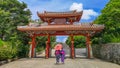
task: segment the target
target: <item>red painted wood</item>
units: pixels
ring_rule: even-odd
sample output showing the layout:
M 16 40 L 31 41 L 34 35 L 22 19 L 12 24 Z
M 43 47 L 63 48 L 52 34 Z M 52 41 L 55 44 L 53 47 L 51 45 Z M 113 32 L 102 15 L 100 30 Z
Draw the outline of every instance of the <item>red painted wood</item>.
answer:
M 87 39 L 87 48 L 88 54 L 88 58 L 91 58 L 90 53 L 90 36 L 88 34 Z
M 48 35 L 48 40 L 46 42 L 46 48 L 45 57 L 48 58 L 49 58 L 50 52 L 49 53 L 50 49 L 50 35 Z
M 72 43 L 72 49 L 71 47 L 72 53 L 72 58 L 76 57 L 75 56 L 74 47 L 74 43 Z
M 73 20 L 70 20 L 70 24 L 72 25 L 73 24 Z
M 67 35 L 67 36 L 71 34 L 59 34 L 55 33 L 56 34 L 48 34 L 51 36 L 66 36 Z M 87 36 L 87 34 L 74 34 L 74 35 L 79 36 L 83 35 L 81 36 Z M 36 34 L 36 36 L 47 36 L 47 34 Z
M 46 43 L 45 55 L 45 58 L 48 58 L 48 40 Z
M 75 58 L 75 53 L 74 50 L 75 52 L 74 47 L 74 39 L 72 34 L 71 36 L 71 54 L 72 58 Z
M 48 59 L 50 55 L 50 35 L 48 35 L 48 44 L 47 42 L 48 46 Z
M 32 45 L 31 56 L 33 59 L 34 55 L 35 51 L 34 53 L 35 45 L 35 36 L 33 36 L 32 39 Z

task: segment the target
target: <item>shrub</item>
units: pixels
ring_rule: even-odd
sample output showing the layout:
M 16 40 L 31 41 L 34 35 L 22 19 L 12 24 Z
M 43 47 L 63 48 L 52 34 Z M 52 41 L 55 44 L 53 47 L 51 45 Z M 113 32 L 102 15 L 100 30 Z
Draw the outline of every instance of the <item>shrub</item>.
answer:
M 3 42 L 5 41 L 0 40 L 0 60 L 4 60 L 9 59 L 16 57 L 17 51 L 17 50 L 14 46 L 14 48 L 7 42 Z

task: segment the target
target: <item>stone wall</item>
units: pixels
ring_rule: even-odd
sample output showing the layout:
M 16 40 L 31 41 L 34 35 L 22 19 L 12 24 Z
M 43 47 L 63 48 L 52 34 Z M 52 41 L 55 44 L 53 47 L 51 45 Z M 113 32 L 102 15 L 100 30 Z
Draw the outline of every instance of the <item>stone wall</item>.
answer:
M 100 58 L 104 60 L 110 61 L 115 63 L 120 64 L 120 43 L 109 43 L 109 44 L 95 45 L 92 46 L 93 52 L 94 57 Z

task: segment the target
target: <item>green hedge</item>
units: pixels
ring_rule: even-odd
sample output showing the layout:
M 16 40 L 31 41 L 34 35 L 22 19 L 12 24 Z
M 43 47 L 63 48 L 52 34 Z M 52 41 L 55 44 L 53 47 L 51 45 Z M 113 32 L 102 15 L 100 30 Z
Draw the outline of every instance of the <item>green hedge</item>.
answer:
M 0 40 L 0 61 L 3 60 L 11 59 L 16 58 L 20 57 L 18 58 L 23 57 L 27 57 L 28 56 L 29 48 L 28 47 L 30 46 L 26 45 L 22 45 L 18 40 L 18 42 L 14 42 L 10 41 L 12 42 L 7 42 Z
M 5 41 L 0 40 L 0 60 L 4 60 L 9 59 L 16 57 L 17 51 L 17 49 L 16 48 L 11 46 L 8 42 L 3 42 Z

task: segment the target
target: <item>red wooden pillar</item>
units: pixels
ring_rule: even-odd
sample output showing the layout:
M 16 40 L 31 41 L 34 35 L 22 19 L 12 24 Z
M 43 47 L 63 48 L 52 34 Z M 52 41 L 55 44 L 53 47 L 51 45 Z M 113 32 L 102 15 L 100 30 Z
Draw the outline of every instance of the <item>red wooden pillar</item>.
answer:
M 45 55 L 46 60 L 48 57 L 48 41 L 46 41 L 46 44 Z
M 50 35 L 48 35 L 48 57 L 49 59 L 51 50 L 49 49 L 51 49 L 50 42 Z
M 92 51 L 91 44 L 90 37 L 89 33 L 86 37 L 86 41 L 87 49 L 87 56 L 88 58 L 92 58 L 93 57 L 92 55 Z
M 46 42 L 46 52 L 45 50 L 46 54 L 45 52 L 45 58 L 49 58 L 50 54 L 50 35 L 48 35 L 48 40 Z
M 71 36 L 71 56 L 74 60 L 75 56 L 75 52 L 74 45 L 74 39 L 72 34 Z
M 32 36 L 32 42 L 31 53 L 31 58 L 35 57 L 35 36 Z

